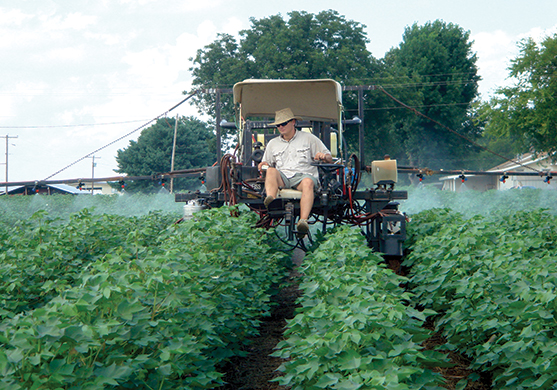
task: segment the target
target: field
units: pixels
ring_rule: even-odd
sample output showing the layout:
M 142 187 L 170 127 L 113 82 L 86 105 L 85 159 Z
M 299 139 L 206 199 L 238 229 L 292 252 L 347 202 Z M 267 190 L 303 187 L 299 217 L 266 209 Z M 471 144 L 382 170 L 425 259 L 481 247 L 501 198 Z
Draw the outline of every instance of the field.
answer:
M 557 235 L 556 194 L 537 190 L 453 194 L 419 188 L 410 190 L 409 200 L 400 206 L 411 219 L 402 276 L 389 270 L 380 256 L 368 249 L 356 228 L 343 227 L 318 238 L 299 268 L 292 270 L 290 255 L 272 233 L 252 228 L 256 216 L 240 208 L 237 218 L 229 208 L 202 212 L 192 220 L 175 223 L 181 216 L 181 207 L 168 194 L 140 197 L 41 196 L 0 198 L 0 345 L 0 384 L 2 389 L 196 389 L 225 388 L 231 372 L 254 350 L 266 322 L 286 305 L 280 294 L 298 287 L 289 315 L 279 323 L 286 327 L 270 358 L 281 366 L 268 388 L 297 389 L 433 389 L 440 388 L 551 389 L 557 381 L 556 303 L 557 265 L 554 244 Z M 457 355 L 469 365 L 464 375 L 449 374 Z

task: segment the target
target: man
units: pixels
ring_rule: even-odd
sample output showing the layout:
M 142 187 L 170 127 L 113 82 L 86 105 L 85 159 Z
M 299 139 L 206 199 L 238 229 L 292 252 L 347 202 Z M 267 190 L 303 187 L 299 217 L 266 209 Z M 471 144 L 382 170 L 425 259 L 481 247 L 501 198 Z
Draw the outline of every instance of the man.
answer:
M 312 166 L 310 162 L 317 161 L 332 162 L 332 155 L 320 139 L 312 134 L 296 130 L 296 120 L 301 119 L 295 116 L 289 107 L 275 112 L 275 120 L 271 125 L 276 126 L 281 136 L 272 139 L 266 146 L 264 156 L 258 166 L 259 171 L 266 165 L 267 169 L 265 181 L 265 185 L 267 196 L 264 201 L 266 208 L 277 196 L 279 188 L 293 188 L 302 192 L 300 203 L 300 218 L 297 224 L 297 231 L 304 236 L 309 230 L 308 219 L 313 205 L 314 197 L 314 189 L 319 186 L 318 177 L 318 170 L 316 166 Z

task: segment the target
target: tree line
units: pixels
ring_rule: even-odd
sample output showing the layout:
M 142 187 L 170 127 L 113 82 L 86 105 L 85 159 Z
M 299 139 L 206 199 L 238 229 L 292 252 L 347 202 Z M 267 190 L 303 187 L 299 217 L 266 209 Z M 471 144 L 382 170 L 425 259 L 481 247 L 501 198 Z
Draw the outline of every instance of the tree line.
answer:
M 380 85 L 388 94 L 375 90 L 364 91 L 365 146 L 367 163 L 388 154 L 403 166 L 437 169 L 486 169 L 503 162 L 499 154 L 512 159 L 518 154 L 530 151 L 554 153 L 557 148 L 557 105 L 557 35 L 546 38 L 540 45 L 531 39 L 520 42 L 520 55 L 510 63 L 509 73 L 517 81 L 513 86 L 498 89 L 494 98 L 486 102 L 480 101 L 478 91 L 479 74 L 469 32 L 457 25 L 439 20 L 406 27 L 400 45 L 392 48 L 380 59 L 374 58 L 365 46 L 369 41 L 363 24 L 347 19 L 336 11 L 328 10 L 316 14 L 300 11 L 258 19 L 250 18 L 251 28 L 239 32 L 239 39 L 227 34 L 219 34 L 214 42 L 198 50 L 191 63 L 192 89 L 228 88 L 245 79 L 303 79 L 332 78 L 345 86 L 362 85 Z M 160 120 L 126 148 L 117 152 L 118 172 L 130 174 L 150 174 L 169 170 L 168 145 L 172 145 L 173 130 Z M 184 143 L 204 146 L 177 156 L 175 170 L 211 165 L 216 157 L 213 127 L 192 118 L 183 118 L 180 123 L 184 128 Z M 215 118 L 215 95 L 207 92 L 196 94 L 194 101 L 199 113 Z M 349 119 L 358 114 L 357 92 L 344 92 L 343 100 L 346 115 Z M 221 95 L 221 109 L 223 118 L 234 118 L 232 95 Z M 347 131 L 345 135 L 348 146 L 355 152 L 358 148 L 358 133 Z M 401 106 L 392 97 L 423 114 L 419 115 Z

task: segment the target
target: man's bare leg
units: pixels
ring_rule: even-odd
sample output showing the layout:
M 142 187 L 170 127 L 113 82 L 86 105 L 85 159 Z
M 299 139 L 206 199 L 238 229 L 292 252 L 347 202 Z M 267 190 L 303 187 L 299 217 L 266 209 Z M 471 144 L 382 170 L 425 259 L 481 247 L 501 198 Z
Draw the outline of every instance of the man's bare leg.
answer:
M 279 172 L 276 168 L 269 167 L 267 170 L 265 180 L 265 187 L 267 196 L 271 196 L 276 199 L 279 187 L 285 186 Z
M 314 183 L 312 179 L 305 177 L 296 188 L 302 192 L 300 203 L 300 219 L 308 220 L 314 201 Z

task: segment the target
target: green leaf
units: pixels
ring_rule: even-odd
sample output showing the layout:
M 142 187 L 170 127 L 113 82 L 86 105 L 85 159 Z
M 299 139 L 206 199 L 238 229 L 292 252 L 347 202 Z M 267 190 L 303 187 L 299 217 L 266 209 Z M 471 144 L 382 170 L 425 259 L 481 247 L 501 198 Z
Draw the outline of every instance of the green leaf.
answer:
M 56 373 L 61 375 L 68 376 L 72 374 L 75 366 L 77 364 L 73 363 L 69 363 L 64 359 L 55 359 L 51 361 L 49 365 L 49 369 L 51 373 Z
M 359 353 L 355 351 L 345 351 L 339 356 L 338 360 L 339 368 L 342 370 L 354 370 L 359 368 L 361 363 L 361 357 Z
M 7 355 L 7 360 L 11 363 L 18 363 L 22 360 L 24 356 L 23 351 L 22 349 L 12 349 L 14 350 L 9 350 L 6 355 Z
M 348 334 L 350 335 L 350 339 L 356 344 L 358 345 L 360 342 L 362 338 L 361 333 L 357 331 L 352 331 Z
M 336 374 L 326 373 L 324 375 L 320 377 L 315 386 L 321 388 L 329 388 L 339 382 L 339 378 L 340 376 Z
M 357 382 L 355 382 L 354 379 L 347 380 L 349 379 L 343 379 L 337 383 L 334 387 L 335 390 L 356 390 L 361 388 L 362 386 L 362 381 L 359 377 Z
M 129 321 L 133 319 L 133 314 L 141 311 L 145 309 L 140 303 L 136 302 L 131 302 L 131 303 L 126 300 L 124 300 L 119 304 L 117 308 L 117 312 L 119 313 L 122 318 Z
M 172 368 L 171 364 L 165 364 L 167 365 L 163 365 L 157 368 L 157 370 L 161 375 L 166 376 L 170 376 L 172 373 Z
M 164 348 L 166 349 L 163 349 L 160 355 L 160 359 L 163 361 L 167 361 L 170 360 L 171 356 L 170 352 L 169 352 L 168 348 Z
M 101 378 L 103 383 L 106 383 L 114 385 L 118 385 L 118 380 L 123 380 L 133 374 L 133 370 L 129 367 L 113 363 L 109 366 L 105 367 L 99 367 L 94 370 L 95 376 Z

